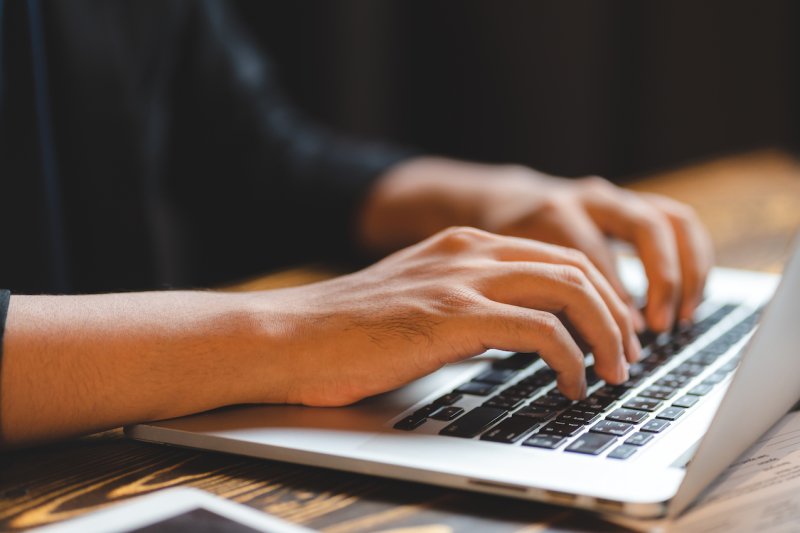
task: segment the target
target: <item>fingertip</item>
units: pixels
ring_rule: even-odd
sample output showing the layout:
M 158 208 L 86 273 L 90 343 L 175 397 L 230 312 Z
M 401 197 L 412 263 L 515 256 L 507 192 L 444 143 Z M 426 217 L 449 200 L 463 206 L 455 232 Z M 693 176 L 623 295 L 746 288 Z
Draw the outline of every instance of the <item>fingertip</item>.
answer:
M 642 349 L 639 339 L 634 333 L 629 336 L 628 348 L 625 353 L 626 359 L 629 363 L 637 362 L 641 359 L 641 355 Z

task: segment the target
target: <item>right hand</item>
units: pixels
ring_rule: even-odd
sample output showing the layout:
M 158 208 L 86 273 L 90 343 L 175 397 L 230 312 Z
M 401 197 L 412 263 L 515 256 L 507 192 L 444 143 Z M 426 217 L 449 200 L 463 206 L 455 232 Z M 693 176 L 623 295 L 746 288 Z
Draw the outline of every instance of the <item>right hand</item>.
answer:
M 525 239 L 497 235 L 470 228 L 451 228 L 398 252 L 361 271 L 324 282 L 287 289 L 254 294 L 256 305 L 262 308 L 273 340 L 277 337 L 292 379 L 286 383 L 283 398 L 290 403 L 320 406 L 346 405 L 375 394 L 395 389 L 444 366 L 495 348 L 511 351 L 537 352 L 557 374 L 558 388 L 571 400 L 585 397 L 586 387 L 583 354 L 569 328 L 594 352 L 596 374 L 613 385 L 627 380 L 627 363 L 639 359 L 640 349 L 628 308 L 592 263 L 579 251 Z

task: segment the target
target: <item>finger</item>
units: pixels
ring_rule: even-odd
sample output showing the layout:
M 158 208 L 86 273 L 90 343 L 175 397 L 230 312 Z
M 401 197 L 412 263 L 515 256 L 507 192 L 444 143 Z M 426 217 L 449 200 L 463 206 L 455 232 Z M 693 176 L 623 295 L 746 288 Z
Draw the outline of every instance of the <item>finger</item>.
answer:
M 641 355 L 641 347 L 636 332 L 636 326 L 628 305 L 621 300 L 608 281 L 584 254 L 576 250 L 535 242 L 525 239 L 510 237 L 502 237 L 493 252 L 494 257 L 501 261 L 530 261 L 554 264 L 564 264 L 579 268 L 594 286 L 613 317 L 623 337 L 625 358 L 631 362 L 637 361 Z
M 476 316 L 472 328 L 481 336 L 481 341 L 486 348 L 492 347 L 510 351 L 525 352 L 537 352 L 551 369 L 556 373 L 559 390 L 570 399 L 577 400 L 585 398 L 587 389 L 583 354 L 565 327 L 557 317 L 548 312 L 524 308 L 486 300 L 483 306 L 484 316 Z
M 621 332 L 610 310 L 594 286 L 582 270 L 574 266 L 525 262 L 501 263 L 491 270 L 492 276 L 489 283 L 480 289 L 483 295 L 497 302 L 564 315 L 589 345 L 595 357 L 595 368 L 599 376 L 611 383 L 621 383 L 628 379 Z
M 563 227 L 560 244 L 582 251 L 606 279 L 615 293 L 625 305 L 634 325 L 635 331 L 642 331 L 645 326 L 643 317 L 619 277 L 616 266 L 616 259 L 608 244 L 608 240 L 595 223 L 582 208 L 578 207 L 571 213 L 569 225 Z
M 713 247 L 710 236 L 694 211 L 689 206 L 663 196 L 652 194 L 643 194 L 644 198 L 663 212 L 668 218 L 674 230 L 678 249 L 682 276 L 682 287 L 681 302 L 678 313 L 679 321 L 690 321 L 703 297 L 703 293 L 708 274 L 714 262 L 713 255 Z
M 606 234 L 612 235 L 632 243 L 636 248 L 642 261 L 648 280 L 646 319 L 649 326 L 656 331 L 664 331 L 670 329 L 673 325 L 680 296 L 681 272 L 679 256 L 675 234 L 667 217 L 660 211 L 652 208 L 636 195 L 627 191 L 617 189 L 611 194 L 593 194 L 586 199 L 587 211 L 591 217 Z

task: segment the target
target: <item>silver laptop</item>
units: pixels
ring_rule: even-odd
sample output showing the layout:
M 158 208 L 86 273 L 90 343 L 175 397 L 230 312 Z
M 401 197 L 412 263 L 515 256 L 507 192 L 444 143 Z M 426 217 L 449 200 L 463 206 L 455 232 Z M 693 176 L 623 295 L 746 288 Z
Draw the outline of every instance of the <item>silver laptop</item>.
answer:
M 125 428 L 128 436 L 136 439 L 364 473 L 640 517 L 672 516 L 680 512 L 730 463 L 771 426 L 800 398 L 800 244 L 782 276 L 717 268 L 710 275 L 705 302 L 699 307 L 694 325 L 676 333 L 645 339 L 643 360 L 631 366 L 631 380 L 621 386 L 608 386 L 593 374 L 591 354 L 586 359 L 589 396 L 582 402 L 570 402 L 556 391 L 553 373 L 536 354 L 490 351 L 468 361 L 446 367 L 403 388 L 344 408 L 314 408 L 298 406 L 241 406 Z M 646 283 L 638 261 L 621 261 L 622 275 L 634 292 L 642 293 Z

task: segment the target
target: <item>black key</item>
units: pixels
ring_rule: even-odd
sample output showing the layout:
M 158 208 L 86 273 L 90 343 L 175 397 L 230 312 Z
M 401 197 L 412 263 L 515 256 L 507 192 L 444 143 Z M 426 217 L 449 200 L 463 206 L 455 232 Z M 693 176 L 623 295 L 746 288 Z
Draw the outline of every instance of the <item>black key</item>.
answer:
M 441 406 L 434 404 L 429 404 L 415 411 L 412 416 L 416 417 L 420 417 L 424 418 L 429 416 L 438 410 Z
M 690 377 L 694 377 L 700 374 L 705 371 L 705 366 L 701 364 L 685 362 L 672 370 L 671 373 L 685 376 Z
M 625 444 L 640 446 L 644 445 L 655 437 L 651 433 L 636 432 L 629 437 L 625 440 Z
M 681 388 L 683 386 L 693 378 L 677 374 L 667 374 L 655 382 L 655 385 L 661 386 L 668 387 L 675 389 Z
M 568 399 L 562 396 L 553 396 L 545 395 L 533 401 L 531 404 L 536 406 L 553 408 L 558 409 L 568 406 L 572 402 Z
M 702 396 L 710 392 L 713 388 L 713 384 L 699 384 L 688 391 L 688 395 Z
M 631 431 L 634 427 L 632 424 L 621 422 L 606 420 L 599 422 L 590 428 L 591 432 L 608 434 L 610 435 L 621 436 L 626 434 Z
M 591 411 L 581 411 L 574 409 L 570 409 L 559 415 L 557 420 L 567 422 L 579 423 L 583 425 L 587 425 L 599 420 L 600 416 L 597 412 Z
M 737 308 L 737 305 L 731 304 L 727 304 L 722 306 L 710 315 L 694 325 L 693 329 L 699 334 L 705 333 L 735 309 Z
M 717 372 L 720 372 L 729 373 L 733 371 L 737 368 L 738 364 L 738 361 L 733 360 L 726 363 L 717 369 Z
M 629 375 L 631 379 L 642 377 L 648 373 L 648 371 L 641 363 L 637 362 L 629 365 Z M 623 384 L 623 385 L 627 385 L 627 382 Z
M 472 381 L 460 385 L 454 392 L 481 396 L 485 396 L 492 393 L 497 389 L 496 385 Z
M 512 416 L 511 418 L 505 420 L 482 435 L 480 440 L 505 443 L 512 443 L 516 442 L 529 433 L 539 425 L 534 419 L 523 417 Z
M 426 417 L 417 417 L 412 415 L 405 418 L 396 423 L 393 427 L 399 430 L 410 431 L 422 425 L 427 419 Z
M 617 408 L 606 416 L 606 419 L 616 421 L 637 424 L 649 416 L 646 412 L 637 410 L 622 408 Z
M 451 406 L 449 407 L 444 407 L 429 417 L 430 418 L 443 421 L 449 421 L 454 419 L 463 414 L 464 410 L 463 408 L 455 406 Z
M 528 406 L 515 413 L 515 416 L 525 416 L 541 422 L 548 420 L 556 414 L 556 410 L 550 408 L 538 406 Z
M 668 407 L 655 416 L 657 417 L 655 418 L 673 421 L 677 419 L 684 414 L 685 410 L 677 407 Z
M 626 386 L 622 385 L 605 385 L 593 393 L 593 395 L 611 398 L 618 400 L 624 397 L 630 392 L 630 388 Z
M 532 353 L 516 353 L 506 358 L 495 362 L 491 365 L 496 369 L 500 369 L 521 370 L 526 368 L 539 359 L 538 354 Z
M 636 397 L 629 400 L 625 403 L 623 405 L 624 408 L 641 410 L 651 412 L 657 410 L 664 403 L 655 399 Z
M 516 384 L 503 391 L 503 396 L 512 396 L 524 399 L 529 398 L 535 395 L 541 388 L 537 386 L 520 384 Z
M 486 430 L 491 425 L 504 417 L 508 413 L 505 410 L 496 408 L 486 407 L 478 407 L 473 409 L 444 428 L 440 432 L 441 435 L 470 438 Z
M 484 406 L 501 408 L 510 411 L 516 409 L 524 403 L 524 399 L 512 397 L 506 397 L 501 395 L 492 398 L 483 403 Z
M 587 433 L 578 438 L 564 450 L 564 451 L 593 455 L 597 455 L 601 453 L 615 442 L 616 438 L 612 435 L 608 435 L 595 433 Z
M 570 437 L 575 435 L 583 429 L 583 425 L 575 422 L 564 422 L 556 420 L 556 421 L 551 422 L 539 430 L 539 434 L 548 435 L 559 435 L 565 437 Z
M 513 378 L 517 373 L 517 371 L 512 369 L 494 369 L 490 370 L 487 370 L 472 379 L 475 381 L 499 385 L 507 382 Z
M 673 406 L 683 408 L 689 408 L 696 404 L 699 400 L 699 396 L 689 395 L 685 395 L 672 403 Z
M 655 342 L 655 341 L 660 334 L 650 330 L 646 330 L 643 332 L 638 334 L 639 340 L 642 347 L 646 347 Z
M 556 449 L 565 443 L 567 439 L 563 437 L 555 435 L 546 435 L 536 434 L 531 437 L 522 443 L 523 445 L 548 449 Z
M 600 396 L 592 395 L 576 404 L 576 408 L 581 410 L 602 411 L 606 410 L 611 404 L 615 403 L 616 399 Z
M 715 372 L 702 381 L 702 384 L 713 385 L 717 384 L 725 380 L 728 374 L 720 372 Z
M 593 365 L 590 365 L 585 368 L 586 379 L 587 387 L 591 387 L 598 383 L 600 380 L 595 371 Z
M 549 368 L 544 368 L 537 371 L 531 376 L 524 379 L 520 383 L 541 387 L 548 385 L 554 382 L 556 377 L 555 372 Z
M 440 397 L 433 402 L 433 404 L 442 406 L 446 406 L 451 405 L 463 398 L 463 395 L 458 393 L 449 393 Z
M 672 397 L 676 394 L 676 390 L 674 388 L 656 385 L 652 385 L 639 393 L 640 396 L 651 398 L 659 400 L 663 400 L 668 399 Z
M 670 425 L 669 421 L 658 419 L 652 419 L 645 424 L 639 430 L 649 432 L 658 433 Z
M 707 366 L 714 363 L 718 359 L 721 354 L 719 354 L 709 351 L 702 350 L 691 357 L 686 361 L 694 364 L 698 364 L 702 365 Z
M 607 457 L 613 459 L 617 459 L 624 460 L 630 457 L 637 452 L 638 448 L 637 446 L 622 444 L 610 452 Z

